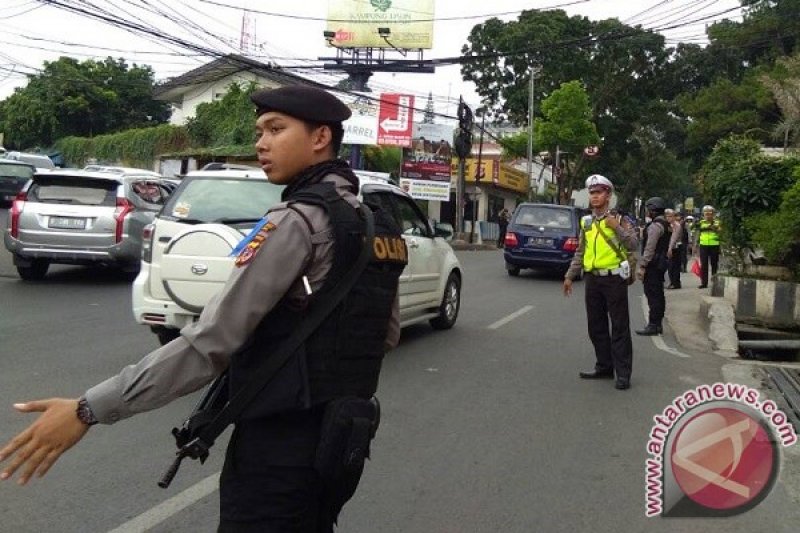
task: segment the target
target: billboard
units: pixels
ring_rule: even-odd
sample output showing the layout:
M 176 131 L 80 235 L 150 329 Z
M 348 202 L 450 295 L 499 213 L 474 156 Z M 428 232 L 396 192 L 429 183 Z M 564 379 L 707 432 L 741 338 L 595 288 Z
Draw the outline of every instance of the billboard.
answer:
M 326 30 L 335 36 L 328 42 L 328 46 L 412 49 L 430 49 L 433 45 L 433 24 L 435 0 L 329 0 Z M 378 32 L 378 28 L 389 29 L 385 40 Z
M 410 147 L 403 150 L 403 158 L 401 170 L 401 185 L 413 198 L 421 200 L 449 201 L 450 195 L 451 172 L 450 165 L 452 154 L 453 126 L 440 124 L 419 123 L 413 125 L 413 134 Z

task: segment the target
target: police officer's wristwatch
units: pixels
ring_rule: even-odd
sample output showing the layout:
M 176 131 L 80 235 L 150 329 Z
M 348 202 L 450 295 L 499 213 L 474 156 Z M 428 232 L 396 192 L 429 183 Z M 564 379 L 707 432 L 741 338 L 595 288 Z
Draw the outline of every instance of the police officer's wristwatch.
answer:
M 78 401 L 78 405 L 76 411 L 77 416 L 80 421 L 90 426 L 98 423 L 98 419 L 96 418 L 89 405 L 84 395 Z

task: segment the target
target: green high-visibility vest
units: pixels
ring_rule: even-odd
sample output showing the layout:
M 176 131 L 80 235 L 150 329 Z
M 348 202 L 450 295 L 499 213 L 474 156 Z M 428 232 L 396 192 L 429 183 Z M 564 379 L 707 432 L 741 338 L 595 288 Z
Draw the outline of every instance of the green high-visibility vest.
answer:
M 605 220 L 592 222 L 592 216 L 587 216 L 583 218 L 584 239 L 583 268 L 586 272 L 598 269 L 608 269 L 610 270 L 618 268 L 621 262 L 620 258 L 614 250 L 600 234 L 601 231 L 624 252 L 624 248 L 618 241 L 615 231 L 607 226 Z
M 720 246 L 720 241 L 719 232 L 720 228 L 719 223 L 715 221 L 711 222 L 702 219 L 699 224 L 699 245 L 704 246 Z

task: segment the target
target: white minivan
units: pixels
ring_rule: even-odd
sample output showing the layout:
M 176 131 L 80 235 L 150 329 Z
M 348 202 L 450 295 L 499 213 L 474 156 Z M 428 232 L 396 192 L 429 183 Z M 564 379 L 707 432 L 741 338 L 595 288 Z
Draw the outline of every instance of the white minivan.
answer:
M 181 328 L 195 321 L 209 299 L 223 287 L 233 267 L 232 250 L 272 205 L 279 202 L 283 187 L 268 182 L 260 168 L 251 170 L 209 170 L 189 172 L 153 222 L 144 228 L 141 270 L 132 288 L 133 312 L 137 322 L 149 326 L 163 344 L 178 336 Z M 360 197 L 393 214 L 402 229 L 408 249 L 408 264 L 400 278 L 399 297 L 401 327 L 428 320 L 435 329 L 449 329 L 455 324 L 459 312 L 462 281 L 462 268 L 444 234 L 431 226 L 411 197 L 401 189 L 385 180 L 357 172 L 361 183 Z

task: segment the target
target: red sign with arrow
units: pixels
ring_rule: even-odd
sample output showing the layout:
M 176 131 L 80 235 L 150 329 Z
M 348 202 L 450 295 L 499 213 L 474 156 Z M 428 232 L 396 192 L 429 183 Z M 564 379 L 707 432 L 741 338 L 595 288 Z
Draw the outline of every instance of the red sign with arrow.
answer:
M 403 147 L 411 147 L 412 140 L 414 95 L 383 93 L 380 98 L 380 103 L 378 117 L 378 144 Z

